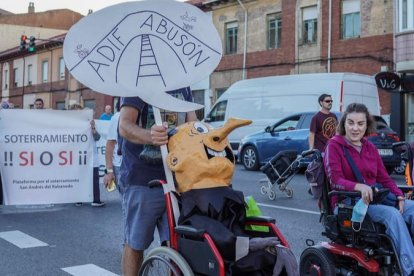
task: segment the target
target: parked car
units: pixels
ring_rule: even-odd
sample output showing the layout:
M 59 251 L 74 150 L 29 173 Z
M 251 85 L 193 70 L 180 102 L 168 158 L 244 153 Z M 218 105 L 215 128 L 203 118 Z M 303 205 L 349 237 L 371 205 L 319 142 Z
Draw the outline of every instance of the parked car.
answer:
M 295 150 L 299 153 L 308 149 L 308 141 L 310 122 L 315 112 L 302 112 L 286 117 L 272 125 L 267 127 L 262 131 L 246 136 L 242 139 L 238 151 L 239 160 L 247 170 L 257 170 L 259 167 L 267 162 L 280 151 L 285 150 Z M 378 116 L 373 116 L 376 122 L 376 131 L 367 138 L 377 147 L 388 173 L 392 173 L 395 167 L 401 164 L 401 154 L 392 149 L 392 143 L 399 141 L 397 133 L 390 128 L 382 117 Z M 309 159 L 305 159 L 300 165 L 304 167 L 309 163 Z M 335 112 L 336 116 L 340 119 L 340 113 Z
M 341 112 L 343 107 L 353 102 L 359 102 L 365 104 L 374 115 L 380 115 L 380 108 L 378 90 L 373 76 L 351 73 L 315 73 L 313 74 L 298 74 L 247 79 L 239 81 L 230 86 L 219 98 L 203 120 L 216 128 L 223 126 L 229 118 L 240 118 L 252 120 L 251 124 L 234 130 L 229 134 L 228 138 L 234 154 L 238 154 L 237 150 L 240 142 L 243 137 L 261 130 L 272 123 L 295 113 L 299 110 L 303 111 L 319 109 L 317 98 L 326 90 L 335 100 L 332 105 L 332 111 Z

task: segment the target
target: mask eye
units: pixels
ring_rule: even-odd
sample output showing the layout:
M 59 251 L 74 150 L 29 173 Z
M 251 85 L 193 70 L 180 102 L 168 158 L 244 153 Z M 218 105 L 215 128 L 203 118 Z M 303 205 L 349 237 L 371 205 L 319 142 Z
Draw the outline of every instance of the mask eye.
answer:
M 194 128 L 200 133 L 207 133 L 209 131 L 207 127 L 203 124 L 199 122 L 195 122 L 197 123 L 194 123 Z

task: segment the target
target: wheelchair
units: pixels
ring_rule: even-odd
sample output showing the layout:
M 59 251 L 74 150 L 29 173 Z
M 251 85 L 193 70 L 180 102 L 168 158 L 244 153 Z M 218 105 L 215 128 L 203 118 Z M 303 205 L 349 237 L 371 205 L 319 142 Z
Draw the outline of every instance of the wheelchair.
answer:
M 196 229 L 190 226 L 182 225 L 177 225 L 179 214 L 179 208 L 177 196 L 174 192 L 165 192 L 165 198 L 170 238 L 168 246 L 163 246 L 157 247 L 149 251 L 146 255 L 140 270 L 139 275 L 183 275 L 187 276 L 198 275 L 213 275 L 222 276 L 226 275 L 226 264 L 210 235 L 202 229 Z M 275 224 L 275 220 L 268 217 L 246 217 L 246 225 L 257 226 L 261 226 L 262 231 L 246 230 L 250 237 L 277 237 L 282 245 L 289 248 L 289 245 L 284 237 Z M 149 186 L 166 184 L 165 182 L 156 180 L 151 182 Z
M 342 275 L 402 275 L 400 263 L 393 241 L 385 234 L 385 227 L 381 224 L 373 222 L 367 214 L 359 231 L 354 230 L 351 220 L 353 207 L 360 196 L 360 192 L 334 191 L 330 191 L 329 181 L 325 178 L 324 184 L 322 188 L 322 195 L 319 202 L 320 212 L 320 221 L 324 227 L 323 236 L 327 237 L 330 241 L 316 244 L 311 240 L 307 240 L 308 248 L 303 251 L 300 258 L 300 275 L 321 275 L 325 276 Z M 389 189 L 382 189 L 374 193 L 374 202 L 381 202 L 388 193 Z M 337 209 L 337 213 L 334 213 L 331 203 L 331 197 L 338 197 Z M 406 193 L 412 190 L 412 186 L 398 186 L 402 191 Z M 350 199 L 350 204 L 346 201 L 342 200 L 346 198 Z

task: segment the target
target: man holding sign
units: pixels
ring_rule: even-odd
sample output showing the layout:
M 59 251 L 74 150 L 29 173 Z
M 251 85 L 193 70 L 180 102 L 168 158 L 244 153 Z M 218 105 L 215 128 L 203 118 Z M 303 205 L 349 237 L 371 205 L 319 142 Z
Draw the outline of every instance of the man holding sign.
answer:
M 222 47 L 220 37 L 209 15 L 192 5 L 176 1 L 150 0 L 127 2 L 105 8 L 85 17 L 72 27 L 66 36 L 63 48 L 65 63 L 69 71 L 77 80 L 95 91 L 115 96 L 130 97 L 122 99 L 119 132 L 125 139 L 122 148 L 123 161 L 120 169 L 119 186 L 123 199 L 123 210 L 125 229 L 125 245 L 122 263 L 122 271 L 124 275 L 137 275 L 142 259 L 143 250 L 151 243 L 155 226 L 160 226 L 165 207 L 162 188 L 148 188 L 148 181 L 155 179 L 166 179 L 168 184 L 163 187 L 167 190 L 174 190 L 171 172 L 167 169 L 164 171 L 162 164 L 165 160 L 168 128 L 189 121 L 196 120 L 195 110 L 204 107 L 193 102 L 190 89 L 186 87 L 203 80 L 216 68 L 222 58 Z M 166 240 L 168 236 L 161 231 L 161 241 Z M 160 109 L 176 111 L 160 113 Z
M 159 146 L 168 144 L 168 130 L 187 121 L 197 121 L 195 111 L 184 113 L 161 111 L 163 125 L 155 125 L 154 120 L 153 108 L 138 97 L 121 98 L 121 108 L 119 130 L 124 139 L 122 150 L 123 161 L 121 166 L 119 184 L 122 194 L 122 203 L 124 227 L 124 249 L 122 259 L 122 275 L 137 275 L 143 259 L 143 251 L 148 248 L 152 241 L 155 228 L 157 227 L 161 242 L 168 240 L 168 224 L 165 209 L 165 202 L 162 187 L 148 188 L 148 182 L 157 179 L 166 180 Z M 193 101 L 192 94 L 189 87 L 168 92 L 169 94 L 186 101 Z

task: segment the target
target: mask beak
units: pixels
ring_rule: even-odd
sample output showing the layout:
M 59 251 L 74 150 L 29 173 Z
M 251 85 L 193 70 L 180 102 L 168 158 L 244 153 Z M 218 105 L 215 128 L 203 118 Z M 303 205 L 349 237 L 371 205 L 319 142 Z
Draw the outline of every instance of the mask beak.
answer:
M 216 129 L 210 133 L 209 132 L 208 139 L 209 143 L 219 143 L 226 139 L 229 133 L 235 129 L 239 127 L 240 127 L 251 124 L 251 120 L 238 119 L 234 118 L 230 118 L 225 124 L 223 127 Z

